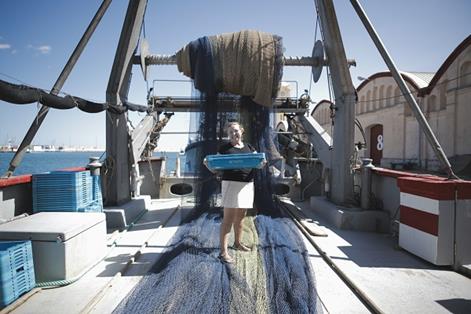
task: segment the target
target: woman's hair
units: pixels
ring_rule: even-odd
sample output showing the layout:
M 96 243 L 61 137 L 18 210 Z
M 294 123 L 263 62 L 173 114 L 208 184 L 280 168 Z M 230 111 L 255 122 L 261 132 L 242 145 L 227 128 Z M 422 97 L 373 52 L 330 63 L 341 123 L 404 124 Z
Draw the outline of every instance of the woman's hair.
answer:
M 225 128 L 226 133 L 227 133 L 230 127 L 234 125 L 238 125 L 243 132 L 244 130 L 243 126 L 238 122 L 236 121 L 231 121 L 226 123 Z

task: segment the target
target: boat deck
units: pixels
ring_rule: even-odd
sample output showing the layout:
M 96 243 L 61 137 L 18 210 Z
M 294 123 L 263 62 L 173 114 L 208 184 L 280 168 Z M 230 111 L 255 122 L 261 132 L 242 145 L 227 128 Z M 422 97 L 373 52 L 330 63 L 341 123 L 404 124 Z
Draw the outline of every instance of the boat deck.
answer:
M 296 203 L 303 211 L 306 216 L 326 231 L 328 237 L 315 237 L 315 242 L 330 258 L 337 268 L 341 270 L 372 303 L 384 313 L 471 313 L 471 279 L 454 271 L 449 267 L 439 267 L 425 261 L 398 247 L 398 239 L 388 234 L 343 230 L 334 227 L 321 218 L 309 207 L 309 202 L 304 203 Z M 327 308 L 335 308 L 338 298 L 333 291 L 325 296 L 320 289 L 320 297 L 325 301 Z M 345 309 L 346 313 L 350 313 L 349 309 Z M 320 287 L 323 282 L 319 282 Z
M 308 202 L 295 204 L 312 220 L 311 224 L 319 226 L 327 233 L 328 237 L 315 237 L 314 241 L 331 259 L 335 264 L 375 306 L 385 313 L 471 313 L 471 283 L 470 279 L 447 268 L 433 266 L 398 248 L 396 239 L 388 235 L 364 232 L 340 230 L 329 225 L 310 210 Z M 106 258 L 94 267 L 77 281 L 67 286 L 50 289 L 35 289 L 4 309 L 1 313 L 111 313 L 151 268 L 159 258 L 178 228 L 184 212 L 181 208 L 181 201 L 177 199 L 152 200 L 151 208 L 128 230 L 120 233 L 109 233 L 109 253 Z M 309 241 L 305 237 L 304 240 L 315 278 L 315 288 L 324 313 L 369 313 L 369 309 L 325 261 Z M 237 256 L 236 264 L 243 263 L 243 258 Z M 187 292 L 190 299 L 192 290 Z

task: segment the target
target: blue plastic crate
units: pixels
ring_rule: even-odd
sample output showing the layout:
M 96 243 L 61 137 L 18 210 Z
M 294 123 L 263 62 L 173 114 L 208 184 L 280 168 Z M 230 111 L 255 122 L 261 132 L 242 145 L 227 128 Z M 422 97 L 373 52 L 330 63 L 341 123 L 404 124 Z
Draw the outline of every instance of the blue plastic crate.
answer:
M 101 205 L 103 208 L 103 201 L 101 187 L 101 177 L 99 176 L 92 176 L 93 184 L 93 192 L 92 197 L 93 201 L 97 201 L 99 205 Z
M 48 173 L 34 174 L 33 177 L 33 183 L 39 186 L 54 186 L 58 184 L 78 185 L 85 182 L 90 175 L 89 171 L 53 171 Z
M 102 201 L 98 200 L 95 200 L 86 206 L 77 210 L 80 212 L 103 212 L 103 205 Z
M 0 242 L 0 306 L 3 307 L 11 303 L 23 294 L 35 287 L 35 279 L 33 259 L 31 241 L 4 241 Z
M 226 154 L 210 155 L 206 156 L 207 165 L 209 169 L 216 170 L 240 169 L 253 168 L 262 168 L 265 160 L 265 153 L 249 153 L 245 154 Z
M 55 171 L 53 172 L 33 175 L 33 182 L 32 186 L 33 198 L 33 212 L 50 211 L 77 211 L 81 208 L 88 206 L 93 200 L 93 181 L 89 171 L 72 172 L 74 171 Z

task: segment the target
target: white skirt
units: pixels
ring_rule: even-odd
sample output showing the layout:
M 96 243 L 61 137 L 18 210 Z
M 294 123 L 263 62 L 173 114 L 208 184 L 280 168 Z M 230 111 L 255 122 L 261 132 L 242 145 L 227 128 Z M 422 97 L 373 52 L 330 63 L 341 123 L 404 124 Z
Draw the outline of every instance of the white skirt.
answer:
M 247 182 L 231 181 L 223 180 L 221 188 L 222 200 L 222 206 L 226 208 L 252 208 L 254 200 L 254 182 Z

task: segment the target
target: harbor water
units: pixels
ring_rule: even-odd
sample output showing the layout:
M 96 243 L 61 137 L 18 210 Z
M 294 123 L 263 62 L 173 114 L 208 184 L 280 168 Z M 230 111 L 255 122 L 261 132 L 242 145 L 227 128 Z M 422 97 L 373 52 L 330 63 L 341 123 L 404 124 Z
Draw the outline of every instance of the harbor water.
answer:
M 104 160 L 105 157 L 104 152 L 95 152 L 35 152 L 25 154 L 20 166 L 15 170 L 14 175 L 34 174 L 72 167 L 83 167 L 87 165 L 90 157 L 100 157 L 100 160 Z M 185 156 L 180 154 L 179 152 L 155 152 L 154 157 L 166 157 L 166 173 L 171 175 L 175 170 L 176 160 L 179 155 L 181 163 L 182 167 L 182 173 L 185 162 Z M 0 176 L 4 175 L 8 169 L 9 163 L 14 156 L 14 152 L 7 152 L 3 153 L 0 153 Z

